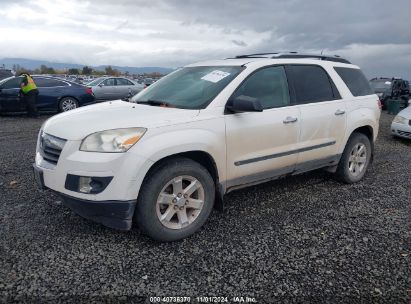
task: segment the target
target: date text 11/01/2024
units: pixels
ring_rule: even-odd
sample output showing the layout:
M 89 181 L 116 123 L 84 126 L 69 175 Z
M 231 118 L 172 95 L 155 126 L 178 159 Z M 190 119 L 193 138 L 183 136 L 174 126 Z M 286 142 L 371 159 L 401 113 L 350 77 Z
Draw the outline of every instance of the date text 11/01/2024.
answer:
M 249 296 L 244 297 L 240 296 L 228 297 L 203 296 L 202 296 L 197 297 L 150 297 L 150 302 L 153 303 L 189 303 L 193 300 L 194 303 L 257 303 L 257 300 L 253 297 L 247 297 Z

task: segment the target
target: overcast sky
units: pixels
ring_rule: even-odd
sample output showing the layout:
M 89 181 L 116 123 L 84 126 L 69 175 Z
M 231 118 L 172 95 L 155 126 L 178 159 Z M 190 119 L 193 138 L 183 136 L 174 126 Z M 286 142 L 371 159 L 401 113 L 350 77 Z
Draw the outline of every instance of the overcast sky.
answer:
M 361 66 L 368 76 L 400 76 L 411 79 L 411 0 L 386 1 L 374 0 L 330 0 L 326 1 L 306 0 L 234 0 L 230 1 L 218 0 L 197 1 L 193 0 L 172 1 L 150 0 L 99 0 L 93 1 L 59 0 L 0 0 L 0 58 L 15 57 L 94 65 L 106 64 L 136 66 L 153 66 L 176 67 L 201 60 L 227 57 L 243 53 L 293 50 L 339 54 Z

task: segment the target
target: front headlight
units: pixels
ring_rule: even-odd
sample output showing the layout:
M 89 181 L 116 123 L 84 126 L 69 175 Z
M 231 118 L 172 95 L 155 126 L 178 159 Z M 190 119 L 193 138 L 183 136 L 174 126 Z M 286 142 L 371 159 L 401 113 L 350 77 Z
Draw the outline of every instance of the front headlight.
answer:
M 91 134 L 86 137 L 83 141 L 80 147 L 80 151 L 93 152 L 120 153 L 128 151 L 132 146 L 140 140 L 146 131 L 146 128 L 127 128 L 125 129 L 116 129 L 103 131 Z
M 397 117 L 396 115 L 393 121 L 393 123 L 406 124 L 408 124 L 408 119 L 405 118 L 401 116 L 397 115 Z

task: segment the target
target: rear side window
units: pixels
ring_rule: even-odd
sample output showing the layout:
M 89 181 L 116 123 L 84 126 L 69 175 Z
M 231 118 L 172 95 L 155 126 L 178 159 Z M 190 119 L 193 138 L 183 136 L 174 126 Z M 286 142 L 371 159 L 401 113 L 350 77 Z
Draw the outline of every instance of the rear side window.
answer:
M 357 97 L 358 96 L 364 96 L 374 94 L 369 82 L 364 75 L 360 69 L 347 68 L 339 67 L 334 67 L 335 70 L 345 83 L 351 92 L 353 96 Z
M 293 65 L 289 67 L 292 74 L 294 87 L 296 98 L 296 102 L 299 104 L 313 103 L 318 102 L 335 100 L 340 98 L 339 94 L 325 70 L 319 66 L 311 65 Z
M 44 88 L 62 86 L 67 86 L 67 83 L 57 80 L 50 78 L 42 78 L 34 77 L 33 79 L 37 87 L 42 87 Z
M 244 82 L 236 91 L 233 98 L 243 95 L 257 99 L 261 104 L 264 109 L 280 107 L 289 105 L 289 93 L 287 79 L 284 67 L 279 66 L 261 69 L 257 71 L 244 81 Z

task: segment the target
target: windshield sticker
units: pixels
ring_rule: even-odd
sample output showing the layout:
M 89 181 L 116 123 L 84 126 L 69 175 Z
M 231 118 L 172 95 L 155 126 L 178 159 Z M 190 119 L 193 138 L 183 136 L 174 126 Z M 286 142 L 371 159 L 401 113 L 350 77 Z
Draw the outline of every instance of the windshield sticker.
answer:
M 216 83 L 223 79 L 224 78 L 230 75 L 230 73 L 225 72 L 217 70 L 215 70 L 200 78 L 203 80 L 205 80 L 211 82 Z

